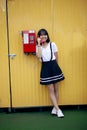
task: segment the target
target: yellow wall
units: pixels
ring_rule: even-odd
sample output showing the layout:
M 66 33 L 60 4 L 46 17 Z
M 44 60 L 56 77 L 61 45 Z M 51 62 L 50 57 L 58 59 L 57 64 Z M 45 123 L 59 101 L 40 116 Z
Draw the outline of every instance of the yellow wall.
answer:
M 8 62 L 8 49 L 7 42 L 6 27 L 6 18 L 5 7 L 5 3 L 4 3 L 0 0 L 0 108 L 3 107 L 10 107 L 10 92 L 9 77 Z
M 87 1 L 85 0 L 65 0 L 67 1 L 61 0 L 63 1 L 59 0 L 55 2 L 54 3 L 54 41 L 58 44 L 59 50 L 59 62 L 61 66 L 63 69 L 66 79 L 64 82 L 64 83 L 60 89 L 61 93 L 60 99 L 62 103 L 68 104 L 69 101 L 69 104 L 86 104 L 87 102 L 87 87 L 86 89 L 87 83 L 87 59 L 87 17 Z
M 63 82 L 59 83 L 59 104 L 61 105 L 80 104 L 87 104 L 87 79 L 86 81 L 87 73 L 87 7 L 87 1 L 85 0 L 65 0 L 67 1 L 61 0 L 23 0 L 25 1 L 17 0 L 8 0 L 8 12 L 9 34 L 9 41 L 10 53 L 12 53 L 16 54 L 15 58 L 10 60 L 11 72 L 11 78 L 12 100 L 12 105 L 13 107 L 36 106 L 46 106 L 51 105 L 46 87 L 44 86 L 39 85 L 39 79 L 40 67 L 41 65 L 36 56 L 31 55 L 27 56 L 23 53 L 23 46 L 21 36 L 19 33 L 22 30 L 36 29 L 36 33 L 40 28 L 45 28 L 48 30 L 51 40 L 52 41 L 53 41 L 57 44 L 59 51 L 59 64 L 63 71 L 65 76 L 65 80 Z M 2 86 L 3 91 L 5 90 Z M 1 45 L 1 41 L 0 39 L 0 43 Z M 3 43 L 4 45 L 4 41 L 2 41 Z M 4 16 L 3 12 L 2 15 Z M 6 61 L 6 59 L 3 60 Z

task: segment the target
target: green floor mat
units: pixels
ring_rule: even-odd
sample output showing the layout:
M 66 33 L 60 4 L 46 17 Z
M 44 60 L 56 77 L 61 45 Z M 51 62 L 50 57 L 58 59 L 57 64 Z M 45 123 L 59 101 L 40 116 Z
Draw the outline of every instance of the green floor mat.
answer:
M 87 110 L 65 110 L 63 111 L 65 116 L 64 118 L 59 118 L 56 116 L 52 116 L 50 113 L 50 111 L 40 112 L 29 112 L 14 113 L 8 114 L 4 113 L 0 113 L 0 130 L 87 130 Z

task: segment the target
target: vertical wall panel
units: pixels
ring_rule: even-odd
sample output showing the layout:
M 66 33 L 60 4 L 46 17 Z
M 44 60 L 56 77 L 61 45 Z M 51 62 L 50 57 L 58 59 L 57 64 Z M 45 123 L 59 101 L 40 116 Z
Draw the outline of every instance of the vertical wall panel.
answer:
M 54 1 L 54 38 L 59 48 L 59 62 L 62 68 L 66 78 L 64 82 L 60 88 L 60 103 L 67 104 L 87 104 L 87 79 L 86 81 L 87 73 L 87 50 L 87 11 L 86 7 L 87 5 L 87 1 L 85 0 L 69 0 L 65 1 L 61 0 L 57 0 L 59 1 Z

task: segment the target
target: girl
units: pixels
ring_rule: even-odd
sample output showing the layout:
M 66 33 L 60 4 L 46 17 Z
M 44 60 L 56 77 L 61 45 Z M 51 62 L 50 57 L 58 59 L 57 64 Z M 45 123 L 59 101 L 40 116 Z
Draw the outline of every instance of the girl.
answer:
M 58 65 L 58 52 L 57 54 L 58 50 L 56 44 L 54 42 L 50 42 L 50 39 L 48 33 L 45 29 L 40 29 L 37 35 L 37 43 L 38 43 L 36 47 L 36 54 L 38 58 L 42 61 L 42 64 L 40 76 L 40 84 L 45 85 L 48 87 L 48 90 L 51 101 L 54 107 L 53 108 L 51 114 L 54 114 L 58 116 L 59 117 L 64 117 L 64 115 L 60 108 L 59 107 L 57 103 L 58 103 L 58 82 L 64 79 L 63 73 L 62 72 L 59 66 Z

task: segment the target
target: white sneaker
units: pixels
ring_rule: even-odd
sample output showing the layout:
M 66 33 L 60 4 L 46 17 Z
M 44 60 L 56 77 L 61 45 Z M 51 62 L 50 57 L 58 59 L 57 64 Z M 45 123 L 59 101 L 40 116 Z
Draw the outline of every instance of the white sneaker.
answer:
M 64 115 L 63 112 L 59 109 L 57 112 L 57 116 L 61 118 L 65 116 Z
M 55 108 L 54 106 L 51 113 L 52 114 L 56 115 L 57 113 L 56 109 Z

